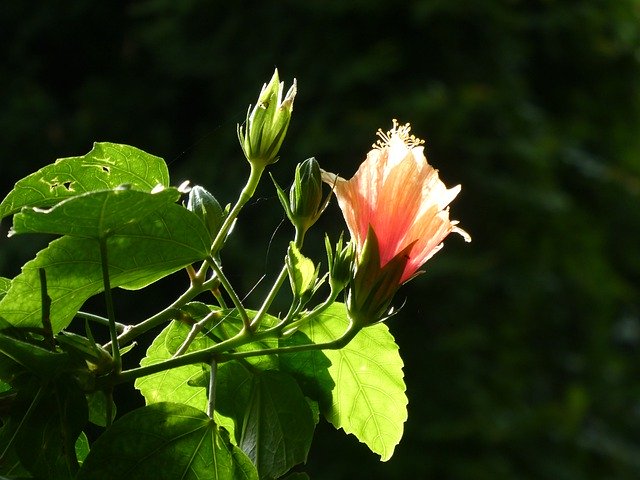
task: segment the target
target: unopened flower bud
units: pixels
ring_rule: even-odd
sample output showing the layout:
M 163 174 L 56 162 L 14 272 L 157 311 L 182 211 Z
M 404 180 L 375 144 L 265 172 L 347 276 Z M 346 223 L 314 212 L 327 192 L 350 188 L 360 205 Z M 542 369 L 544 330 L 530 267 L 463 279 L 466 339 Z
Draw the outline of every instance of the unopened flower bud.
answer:
M 343 237 L 341 235 L 336 245 L 335 252 L 333 250 L 330 242 L 328 236 L 325 237 L 325 245 L 327 253 L 329 276 L 329 284 L 332 292 L 335 296 L 346 287 L 352 279 L 353 275 L 353 266 L 355 255 L 354 243 L 350 242 L 343 246 Z
M 290 121 L 293 104 L 297 89 L 295 78 L 283 101 L 282 96 L 285 83 L 279 81 L 277 68 L 269 83 L 263 86 L 257 102 L 253 109 L 249 106 L 246 120 L 243 125 L 238 125 L 237 130 L 240 143 L 246 157 L 252 165 L 263 167 L 276 162 L 278 153 L 287 131 Z
M 297 230 L 304 233 L 316 222 L 326 207 L 330 198 L 330 196 L 323 200 L 321 171 L 317 161 L 312 157 L 297 165 L 295 173 L 295 179 L 293 184 L 290 189 L 288 199 L 286 194 L 278 185 L 274 180 L 279 199 L 288 217 Z
M 210 234 L 212 239 L 215 237 L 224 221 L 226 213 L 212 194 L 202 187 L 197 185 L 192 187 L 189 193 L 187 205 L 187 209 L 193 212 L 202 220 Z

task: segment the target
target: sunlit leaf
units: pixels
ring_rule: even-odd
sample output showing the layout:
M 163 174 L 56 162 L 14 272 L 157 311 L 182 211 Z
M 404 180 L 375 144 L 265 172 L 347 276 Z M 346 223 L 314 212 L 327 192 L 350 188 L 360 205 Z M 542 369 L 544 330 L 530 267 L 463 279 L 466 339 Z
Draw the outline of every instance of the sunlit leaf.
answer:
M 5 296 L 10 287 L 11 281 L 10 279 L 4 277 L 0 277 L 0 300 Z
M 191 406 L 174 403 L 155 403 L 130 412 L 118 420 L 94 443 L 77 476 L 77 480 L 111 480 L 115 479 L 144 480 L 152 478 L 156 480 L 229 480 L 258 479 L 257 471 L 247 456 L 229 441 L 227 432 L 219 427 L 203 412 Z
M 41 326 L 41 287 L 38 269 L 43 268 L 47 276 L 47 292 L 51 299 L 51 321 L 54 333 L 66 327 L 78 310 L 87 299 L 103 290 L 100 250 L 97 240 L 86 238 L 65 236 L 52 242 L 33 259 L 24 265 L 20 274 L 12 280 L 10 289 L 0 303 L 0 316 L 15 326 Z M 176 203 L 169 203 L 145 217 L 143 221 L 127 224 L 117 229 L 107 242 L 110 278 L 112 287 L 135 289 L 141 288 L 194 262 L 203 259 L 208 255 L 210 239 L 207 231 L 202 222 L 192 213 Z
M 167 370 L 135 379 L 135 386 L 145 398 L 147 404 L 170 401 L 192 406 L 205 412 L 207 404 L 207 395 L 206 388 L 197 386 L 190 386 L 188 381 L 198 378 L 203 371 L 203 367 L 200 363 Z M 170 343 L 182 344 L 190 331 L 189 327 L 177 321 L 173 321 L 157 336 L 149 347 L 144 358 L 140 362 L 141 366 L 147 366 L 164 361 L 172 357 L 175 352 L 168 349 L 166 344 Z M 190 346 L 189 352 L 213 345 L 213 341 L 205 337 L 198 339 L 198 344 Z
M 96 190 L 107 190 L 126 184 L 137 190 L 150 191 L 158 184 L 169 186 L 169 174 L 164 160 L 131 146 L 108 143 L 95 143 L 92 150 L 84 156 L 60 159 L 17 182 L 14 188 L 0 204 L 0 218 L 18 212 L 22 207 L 49 206 L 69 197 Z
M 354 435 L 385 461 L 390 458 L 403 433 L 403 425 L 407 418 L 407 400 L 402 368 L 403 364 L 397 345 L 385 324 L 381 323 L 363 329 L 345 348 L 338 350 L 326 350 L 322 352 L 331 363 L 328 371 L 335 385 L 331 386 L 322 376 L 315 386 L 324 391 L 319 399 L 322 412 L 334 426 Z M 349 322 L 344 304 L 336 303 L 317 318 L 301 329 L 314 343 L 322 343 L 336 339 L 346 330 Z M 324 360 L 318 356 L 317 365 L 324 365 Z M 311 372 L 316 367 L 311 366 L 306 369 Z M 285 362 L 285 355 L 281 355 L 281 362 Z
M 84 237 L 97 239 L 117 234 L 118 230 L 129 224 L 135 224 L 143 221 L 153 213 L 176 202 L 181 195 L 176 188 L 169 188 L 153 194 L 139 191 L 121 189 L 91 192 L 73 197 L 62 201 L 49 209 L 33 208 L 25 208 L 14 216 L 13 222 L 12 233 L 16 234 L 29 233 L 46 233 Z
M 312 291 L 316 283 L 318 272 L 312 260 L 302 255 L 296 246 L 295 242 L 291 242 L 287 253 L 286 262 L 288 272 L 292 291 L 297 298 L 303 298 L 308 292 Z
M 175 368 L 138 378 L 135 382 L 135 386 L 143 396 L 147 405 L 160 402 L 176 402 L 191 406 L 202 411 L 206 411 L 208 400 L 207 393 L 208 381 L 202 381 L 204 375 L 207 380 L 210 372 L 207 365 L 200 363 Z M 141 366 L 151 365 L 171 358 L 175 352 L 186 338 L 190 330 L 187 325 L 177 321 L 173 321 L 156 337 L 148 349 L 145 356 L 141 361 Z M 187 352 L 198 350 L 213 345 L 213 340 L 201 335 L 192 343 Z M 229 431 L 233 431 L 234 425 L 232 420 L 219 415 L 216 413 L 215 420 L 219 425 L 223 426 Z

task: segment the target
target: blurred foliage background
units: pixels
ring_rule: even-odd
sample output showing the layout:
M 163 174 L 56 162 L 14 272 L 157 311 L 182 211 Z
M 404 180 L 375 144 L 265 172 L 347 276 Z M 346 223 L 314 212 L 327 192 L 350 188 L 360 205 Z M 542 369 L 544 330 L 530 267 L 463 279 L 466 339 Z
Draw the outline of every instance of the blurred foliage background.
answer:
M 314 479 L 640 479 L 640 2 L 636 0 L 431 0 L 396 2 L 379 0 L 183 1 L 162 0 L 97 2 L 70 0 L 61 2 L 3 2 L 0 11 L 0 97 L 0 188 L 3 197 L 17 180 L 57 158 L 87 153 L 93 141 L 112 141 L 134 145 L 168 160 L 175 185 L 186 179 L 205 186 L 224 203 L 233 202 L 248 170 L 235 136 L 235 126 L 277 65 L 287 87 L 295 76 L 300 84 L 293 119 L 279 162 L 270 170 L 282 186 L 290 183 L 295 163 L 314 155 L 325 169 L 350 177 L 364 157 L 378 127 L 390 128 L 392 118 L 412 122 L 414 133 L 427 140 L 426 153 L 447 184 L 464 186 L 451 213 L 474 238 L 469 246 L 454 236 L 427 266 L 427 273 L 401 290 L 396 303 L 405 307 L 389 323 L 404 356 L 410 406 L 406 433 L 393 458 L 384 464 L 354 439 L 321 423 L 306 469 Z M 226 265 L 243 293 L 279 269 L 289 233 L 270 182 L 266 181 L 242 216 L 232 247 L 224 250 Z M 117 309 L 120 316 L 137 322 L 187 283 L 179 274 L 162 282 L 142 302 L 130 293 L 119 293 Z M 0 243 L 0 273 L 12 277 L 46 240 L 34 238 L 6 239 L 7 221 L 3 222 Z M 344 227 L 335 202 L 309 240 L 307 253 L 322 261 L 322 231 L 336 238 Z M 142 402 L 135 390 L 119 392 L 132 406 Z M 256 298 L 269 282 L 262 281 L 248 299 Z

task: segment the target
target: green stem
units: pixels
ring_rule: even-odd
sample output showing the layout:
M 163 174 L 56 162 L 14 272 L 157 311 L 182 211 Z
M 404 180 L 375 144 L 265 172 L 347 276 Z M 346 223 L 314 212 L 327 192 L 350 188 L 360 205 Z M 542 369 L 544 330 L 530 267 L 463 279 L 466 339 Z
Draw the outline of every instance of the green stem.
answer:
M 274 300 L 287 277 L 288 272 L 285 264 L 280 272 L 266 298 L 251 323 L 251 329 L 255 331 L 259 326 L 261 322 Z M 304 241 L 305 232 L 297 228 L 296 229 L 295 237 L 294 241 L 297 248 L 300 250 Z
M 209 262 L 221 284 L 228 294 L 242 319 L 245 330 L 250 331 L 251 326 L 251 322 L 241 300 L 224 274 L 220 266 L 215 258 L 210 258 Z
M 340 338 L 332 341 L 318 344 L 310 344 L 243 352 L 225 353 L 245 344 L 257 341 L 267 337 L 271 331 L 258 332 L 252 335 L 243 330 L 235 336 L 211 347 L 182 355 L 158 363 L 132 369 L 125 371 L 114 377 L 105 380 L 113 385 L 132 381 L 138 378 L 174 368 L 197 363 L 209 363 L 214 359 L 219 363 L 225 361 L 254 356 L 326 349 L 341 349 L 352 340 L 361 328 L 352 322 Z
M 97 315 L 81 311 L 76 312 L 76 317 L 95 322 L 105 326 L 109 326 L 109 320 L 106 318 Z M 119 334 L 124 332 L 126 330 L 127 326 L 121 323 L 115 322 L 116 329 Z
M 203 283 L 192 283 L 188 289 L 177 299 L 170 305 L 163 310 L 136 325 L 129 327 L 125 327 L 125 331 L 118 337 L 118 341 L 122 344 L 127 343 L 142 334 L 162 324 L 162 323 L 175 317 L 175 311 L 183 306 L 201 293 L 209 289 L 209 282 L 216 281 L 215 277 Z M 108 343 L 105 347 L 109 347 Z
M 216 388 L 217 360 L 213 359 L 210 364 L 210 370 L 209 389 L 207 409 L 207 414 L 209 418 L 213 418 L 215 408 Z
M 106 382 L 112 381 L 114 385 L 131 381 L 143 376 L 161 372 L 170 369 L 196 363 L 209 363 L 213 359 L 215 355 L 227 350 L 232 350 L 244 344 L 259 340 L 264 335 L 252 336 L 247 332 L 243 330 L 233 337 L 203 350 L 187 353 L 178 357 L 173 357 L 162 362 L 128 370 L 122 372 L 114 378 L 110 379 L 105 379 Z
M 175 353 L 172 357 L 177 357 L 184 354 L 187 350 L 190 345 L 195 339 L 198 333 L 200 333 L 205 325 L 213 318 L 221 314 L 219 311 L 213 311 L 208 314 L 201 320 L 195 323 L 192 327 L 189 333 L 183 343 Z
M 325 310 L 335 302 L 340 292 L 336 293 L 332 291 L 329 297 L 321 304 L 317 306 L 311 311 L 306 314 L 301 318 L 290 323 L 286 324 L 286 330 L 283 330 L 283 335 L 288 335 L 296 330 L 305 323 L 311 319 L 325 311 Z
M 121 363 L 118 338 L 118 333 L 116 327 L 115 315 L 111 290 L 108 263 L 108 258 L 107 239 L 103 237 L 99 239 L 103 280 L 104 292 L 107 312 L 107 316 L 109 321 L 109 327 L 111 342 L 112 354 L 114 369 L 116 373 L 120 372 L 121 367 Z
M 264 171 L 264 166 L 259 166 L 257 167 L 252 163 L 249 177 L 243 189 L 240 194 L 236 203 L 223 223 L 212 244 L 210 252 L 212 256 L 215 256 L 222 246 L 230 228 L 245 204 L 251 199 L 254 194 L 258 184 Z
M 346 346 L 357 334 L 362 329 L 351 322 L 346 331 L 337 339 L 328 342 L 316 344 L 315 343 L 276 348 L 255 350 L 249 351 L 224 353 L 217 357 L 219 363 L 227 361 L 256 356 L 281 354 L 292 353 L 315 350 L 327 350 L 340 349 Z

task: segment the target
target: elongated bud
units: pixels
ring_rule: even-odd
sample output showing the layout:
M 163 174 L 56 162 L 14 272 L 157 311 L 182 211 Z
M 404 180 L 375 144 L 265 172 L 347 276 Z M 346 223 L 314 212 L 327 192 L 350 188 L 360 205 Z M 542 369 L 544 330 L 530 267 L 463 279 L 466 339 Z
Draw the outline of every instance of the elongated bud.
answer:
M 343 237 L 341 233 L 334 252 L 328 237 L 329 236 L 325 236 L 325 245 L 327 253 L 329 276 L 329 284 L 333 295 L 336 295 L 346 287 L 352 279 L 353 275 L 353 267 L 355 256 L 355 247 L 353 243 L 349 242 L 343 246 Z
M 284 83 L 279 81 L 278 71 L 276 69 L 269 83 L 263 86 L 257 102 L 253 109 L 249 106 L 245 123 L 237 126 L 238 137 L 245 156 L 252 165 L 263 168 L 277 161 L 277 156 L 289 126 L 294 100 L 297 90 L 295 78 L 284 99 L 282 98 Z
M 316 222 L 328 204 L 330 196 L 323 200 L 321 171 L 317 161 L 312 157 L 297 165 L 295 173 L 295 180 L 289 191 L 289 196 L 282 190 L 274 180 L 279 199 L 288 217 L 297 230 L 304 233 Z
M 195 213 L 202 220 L 210 234 L 212 239 L 215 237 L 223 223 L 226 216 L 226 213 L 212 194 L 202 187 L 196 185 L 190 189 L 187 205 L 187 209 Z
M 360 256 L 353 279 L 349 286 L 346 303 L 348 311 L 353 321 L 362 326 L 370 325 L 386 319 L 389 315 L 390 304 L 401 283 L 402 276 L 409 257 L 408 253 L 414 245 L 410 245 L 400 252 L 381 268 L 380 263 L 380 256 L 378 238 L 370 226 L 366 239 L 363 250 Z

